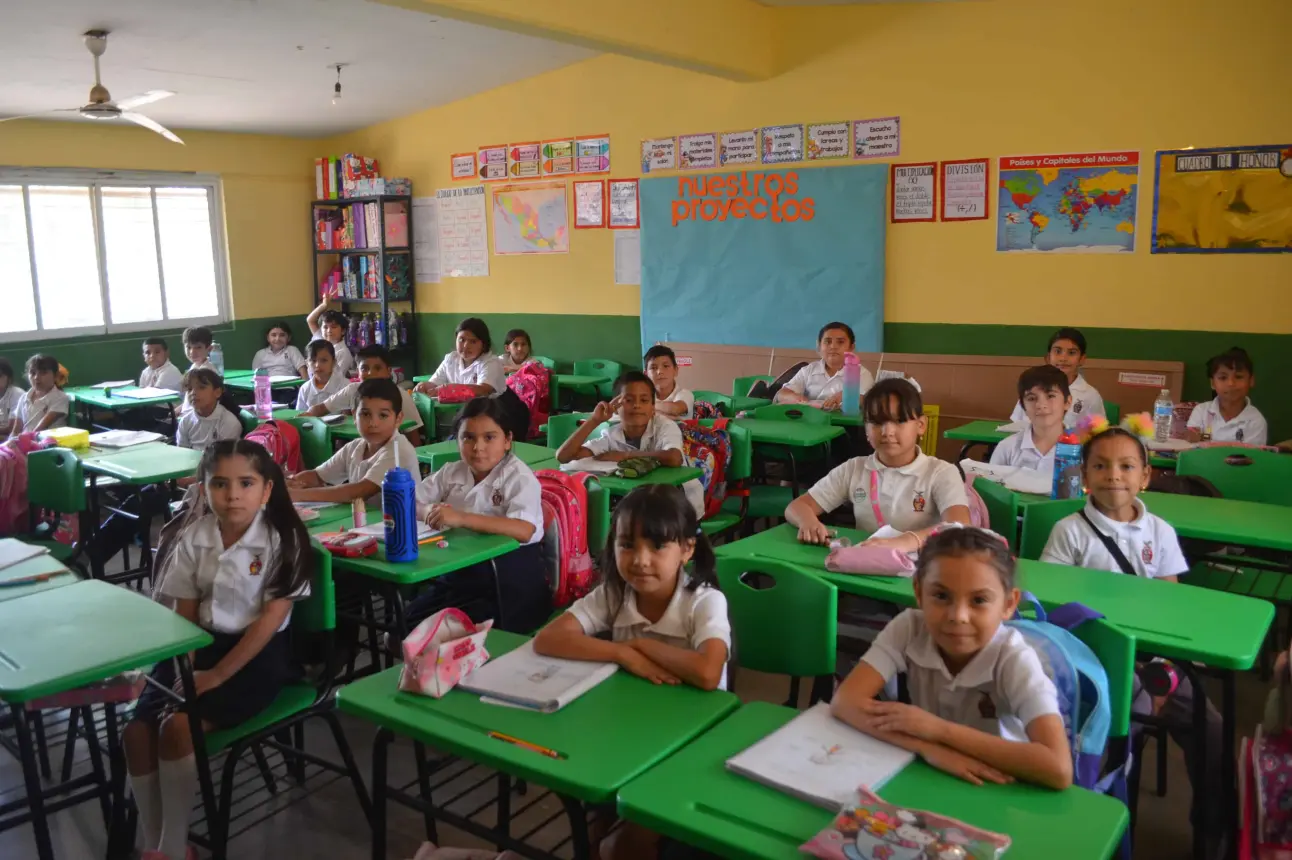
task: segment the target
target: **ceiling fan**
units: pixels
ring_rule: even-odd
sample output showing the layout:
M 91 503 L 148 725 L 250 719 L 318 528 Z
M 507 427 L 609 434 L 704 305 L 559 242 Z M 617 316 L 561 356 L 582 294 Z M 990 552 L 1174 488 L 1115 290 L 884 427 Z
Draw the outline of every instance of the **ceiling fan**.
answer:
M 132 109 L 175 95 L 171 90 L 153 90 L 116 102 L 112 100 L 109 91 L 101 84 L 100 77 L 99 59 L 106 50 L 108 30 L 90 30 L 84 34 L 85 45 L 94 58 L 95 83 L 90 92 L 89 103 L 81 107 L 57 109 L 34 114 L 0 119 L 1 122 L 60 112 L 76 112 L 83 118 L 95 120 L 111 120 L 124 119 L 155 132 L 173 143 L 183 144 L 182 140 L 175 134 L 149 117 L 137 113 Z

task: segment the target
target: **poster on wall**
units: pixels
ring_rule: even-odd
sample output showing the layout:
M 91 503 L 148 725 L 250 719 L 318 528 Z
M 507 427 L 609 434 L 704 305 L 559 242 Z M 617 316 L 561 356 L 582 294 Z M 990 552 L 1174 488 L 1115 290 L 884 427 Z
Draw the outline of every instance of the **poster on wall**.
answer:
M 451 155 L 451 180 L 456 181 L 470 180 L 476 178 L 476 153 L 460 153 Z
M 849 153 L 849 133 L 850 123 L 845 121 L 814 124 L 807 125 L 807 149 L 806 153 L 808 160 L 823 160 L 847 158 Z
M 637 179 L 627 179 L 619 180 L 611 179 L 608 183 L 608 225 L 610 229 L 637 229 L 640 225 L 639 200 L 639 183 Z
M 762 132 L 762 164 L 776 164 L 804 160 L 804 129 L 802 125 L 784 125 L 780 126 L 763 127 Z
M 933 162 L 910 164 L 895 164 L 891 166 L 890 199 L 890 219 L 892 223 L 921 222 L 931 222 L 936 220 L 936 184 L 937 164 Z
M 538 178 L 541 174 L 541 145 L 538 141 L 509 144 L 507 154 L 508 175 L 514 179 L 523 179 Z
M 417 283 L 441 283 L 440 264 L 438 203 L 435 197 L 414 197 L 412 201 L 413 220 L 412 249 L 415 274 Z M 474 165 L 474 153 L 471 159 Z
M 1139 152 L 1126 151 L 1001 157 L 998 161 L 997 251 L 1019 253 L 1048 252 L 1133 253 L 1135 246 L 1139 169 Z
M 858 159 L 871 159 L 897 157 L 901 151 L 901 118 L 894 116 L 874 119 L 856 120 L 853 124 L 853 158 Z
M 611 143 L 609 135 L 578 136 L 575 140 L 575 171 L 580 174 L 595 173 L 604 173 L 609 171 L 611 160 Z
M 720 135 L 719 152 L 719 162 L 722 166 L 748 164 L 755 164 L 759 161 L 758 130 L 752 130 L 725 132 Z
M 484 181 L 497 181 L 507 179 L 507 145 L 498 145 L 478 148 L 477 153 L 478 177 Z
M 501 256 L 564 253 L 569 252 L 569 229 L 565 183 L 540 183 L 536 184 L 499 186 L 493 189 L 493 231 L 494 253 Z
M 641 145 L 641 170 L 643 174 L 658 171 L 676 169 L 677 139 L 672 137 L 642 140 Z
M 959 221 L 988 219 L 989 158 L 945 161 L 940 163 L 941 203 L 941 221 Z
M 574 181 L 573 191 L 575 210 L 575 220 L 574 227 L 578 229 L 606 227 L 605 180 L 593 180 L 589 181 Z
M 1153 212 L 1152 253 L 1275 253 L 1292 251 L 1292 144 L 1167 151 L 1157 152 L 1157 181 Z
M 641 285 L 640 229 L 626 229 L 617 231 L 614 236 L 615 285 Z
M 471 277 L 485 277 L 489 276 L 488 243 L 486 228 L 486 188 L 482 185 L 437 189 L 436 194 L 439 235 L 439 262 L 442 275 L 451 278 Z
M 680 168 L 684 170 L 705 169 L 717 167 L 717 135 L 713 133 L 703 133 L 678 136 L 678 155 Z
M 575 142 L 571 139 L 546 140 L 541 145 L 542 171 L 543 176 L 558 176 L 571 174 L 575 173 Z

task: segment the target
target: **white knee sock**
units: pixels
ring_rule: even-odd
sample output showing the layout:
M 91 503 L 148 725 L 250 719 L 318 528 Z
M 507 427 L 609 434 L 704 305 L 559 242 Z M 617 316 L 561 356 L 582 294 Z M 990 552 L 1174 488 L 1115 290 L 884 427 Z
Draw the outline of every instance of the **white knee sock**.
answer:
M 162 808 L 163 822 L 159 850 L 170 860 L 186 860 L 188 830 L 198 778 L 195 756 L 191 754 L 178 760 L 160 760 L 159 765 L 159 788 L 164 801 Z
M 156 851 L 161 841 L 162 825 L 162 801 L 158 773 L 154 772 L 144 775 L 129 775 L 132 793 L 139 813 L 139 820 L 143 838 L 143 851 Z

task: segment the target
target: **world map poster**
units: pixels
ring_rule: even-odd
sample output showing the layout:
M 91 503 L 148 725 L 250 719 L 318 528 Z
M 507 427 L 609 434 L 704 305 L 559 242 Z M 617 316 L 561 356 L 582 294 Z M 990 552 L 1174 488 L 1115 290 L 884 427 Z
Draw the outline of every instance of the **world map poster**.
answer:
M 1292 145 L 1253 146 L 1157 152 L 1157 182 L 1154 206 L 1152 253 L 1251 253 L 1292 252 Z
M 499 255 L 565 253 L 569 251 L 568 213 L 565 183 L 499 187 L 493 190 L 493 221 L 494 254 Z
M 1139 181 L 1139 152 L 1106 152 L 1002 157 L 998 163 L 997 250 L 1003 252 L 1129 253 L 1134 251 Z

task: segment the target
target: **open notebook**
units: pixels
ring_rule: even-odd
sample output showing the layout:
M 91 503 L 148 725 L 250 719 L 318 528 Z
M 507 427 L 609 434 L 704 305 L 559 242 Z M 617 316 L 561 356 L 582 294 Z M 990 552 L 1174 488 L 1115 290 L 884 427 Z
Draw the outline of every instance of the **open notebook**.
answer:
M 537 655 L 530 640 L 522 646 L 484 665 L 463 678 L 459 685 L 463 689 L 506 704 L 548 713 L 558 711 L 614 674 L 618 668 L 617 664 L 568 660 Z
M 384 521 L 348 530 L 352 533 L 373 537 L 380 541 L 384 542 L 386 535 Z M 441 534 L 440 530 L 434 529 L 424 523 L 418 522 L 417 527 L 417 540 L 421 542 Z
M 142 388 L 122 390 L 116 390 L 112 392 L 113 396 L 134 399 L 147 399 L 159 397 L 164 397 L 177 395 L 177 391 L 155 387 L 142 387 Z
M 864 785 L 874 792 L 914 759 L 914 754 L 860 732 L 833 717 L 828 703 L 820 703 L 801 714 L 778 730 L 727 761 L 727 769 L 823 808 L 835 810 L 854 799 L 857 788 Z
M 104 448 L 127 448 L 160 440 L 164 438 L 162 434 L 148 431 L 116 430 L 111 430 L 88 436 L 91 445 Z
M 0 570 L 48 553 L 48 549 L 41 546 L 30 545 L 13 538 L 0 539 Z

